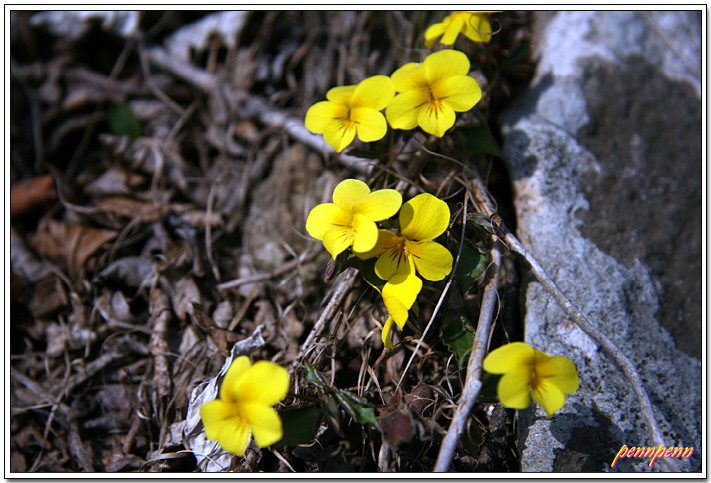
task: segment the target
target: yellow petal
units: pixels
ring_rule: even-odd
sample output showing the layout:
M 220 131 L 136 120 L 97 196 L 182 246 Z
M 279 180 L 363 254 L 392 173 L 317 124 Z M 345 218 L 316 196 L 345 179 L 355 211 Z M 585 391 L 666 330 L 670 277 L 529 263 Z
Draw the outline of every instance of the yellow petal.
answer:
M 434 44 L 435 40 L 444 34 L 445 30 L 445 24 L 442 22 L 436 23 L 427 28 L 425 32 L 425 46 L 430 50 Z
M 527 376 L 527 373 L 523 371 L 515 371 L 504 374 L 500 379 L 497 385 L 497 394 L 501 403 L 506 407 L 516 409 L 523 409 L 529 407 L 530 403 L 530 380 Z
M 346 226 L 350 225 L 352 215 L 334 203 L 324 203 L 318 205 L 312 209 L 307 218 L 305 227 L 308 233 L 314 238 L 321 240 L 327 232 L 339 226 Z
M 439 80 L 446 77 L 450 77 L 456 75 L 465 75 L 469 73 L 470 63 L 467 57 L 463 52 L 450 49 L 436 52 L 427 56 L 424 62 L 426 77 L 429 85 L 432 85 Z
M 355 124 L 350 124 L 345 121 L 338 121 L 338 122 L 327 126 L 323 133 L 324 139 L 329 145 L 333 147 L 336 152 L 340 152 L 355 140 L 356 130 Z
M 433 94 L 443 102 L 450 106 L 454 111 L 461 112 L 468 111 L 481 100 L 482 93 L 481 88 L 475 79 L 466 75 L 461 76 L 454 76 L 445 78 L 436 83 L 432 88 Z
M 249 442 L 250 433 L 249 427 L 245 419 L 238 418 L 233 418 L 221 427 L 217 440 L 224 450 L 242 457 Z
M 530 346 L 522 342 L 514 342 L 502 346 L 490 352 L 483 361 L 483 369 L 492 374 L 500 374 L 520 370 L 524 367 L 530 372 L 533 368 L 534 356 L 534 349 Z
M 366 183 L 360 180 L 354 179 L 347 179 L 340 182 L 335 188 L 333 194 L 333 202 L 338 205 L 351 212 L 352 205 L 369 194 L 370 194 L 370 189 Z
M 227 402 L 233 402 L 237 400 L 237 396 L 235 392 L 236 384 L 239 380 L 249 369 L 251 365 L 250 359 L 246 356 L 240 356 L 234 359 L 227 371 L 220 387 L 219 398 Z
M 444 45 L 452 45 L 456 40 L 459 34 L 464 28 L 464 20 L 462 16 L 459 12 L 454 12 L 448 17 L 449 21 L 443 36 L 440 42 Z
M 373 109 L 360 107 L 352 109 L 351 115 L 354 122 L 357 134 L 360 140 L 364 142 L 371 142 L 379 140 L 383 138 L 387 132 L 387 124 L 385 118 L 382 113 Z
M 425 131 L 438 137 L 442 137 L 448 129 L 452 127 L 457 119 L 454 110 L 444 101 L 438 102 L 429 102 L 425 104 L 419 109 L 418 118 L 418 125 Z
M 450 211 L 447 203 L 428 193 L 424 193 L 414 197 L 402 206 L 399 217 L 400 221 L 400 231 L 403 236 L 412 241 L 418 241 L 431 240 L 438 237 L 447 229 L 450 219 Z
M 576 367 L 572 361 L 566 357 L 560 356 L 554 356 L 547 359 L 544 364 L 536 364 L 536 371 L 539 377 L 543 378 L 547 382 L 552 384 L 559 388 L 562 392 L 568 394 L 576 392 L 579 387 L 579 379 Z
M 371 108 L 377 111 L 385 108 L 395 95 L 395 88 L 390 77 L 382 75 L 377 75 L 365 79 L 358 84 L 353 93 L 350 104 L 354 107 L 364 107 Z
M 353 233 L 353 252 L 366 252 L 374 248 L 378 240 L 378 230 L 376 224 L 368 217 L 359 213 L 354 213 L 352 225 Z
M 423 64 L 413 62 L 404 65 L 396 70 L 391 76 L 394 87 L 397 92 L 405 92 L 414 89 L 422 88 L 427 86 L 427 79 L 425 73 Z
M 378 240 L 372 249 L 362 253 L 354 252 L 359 258 L 366 260 L 381 255 L 388 250 L 392 248 L 393 244 L 397 244 L 399 240 L 390 230 L 380 229 L 378 232 Z
M 280 440 L 283 435 L 282 421 L 278 413 L 271 407 L 255 403 L 250 403 L 240 406 L 250 427 L 257 446 L 264 448 L 273 444 Z
M 324 247 L 332 257 L 335 260 L 337 256 L 348 248 L 353 244 L 353 235 L 349 228 L 345 227 L 335 227 L 335 228 L 325 233 L 322 240 Z
M 549 418 L 563 406 L 565 402 L 565 397 L 562 391 L 553 383 L 544 379 L 539 381 L 538 387 L 533 390 L 533 399 L 544 408 Z
M 383 327 L 381 337 L 385 347 L 390 349 L 394 349 L 394 346 L 392 342 L 392 337 L 391 333 L 392 327 L 394 322 L 392 317 L 388 317 L 388 318 Z
M 396 96 L 386 109 L 386 115 L 387 121 L 393 129 L 398 129 L 409 130 L 417 127 L 419 114 L 422 105 L 428 101 L 428 88 L 417 88 L 408 90 Z
M 490 41 L 493 34 L 490 22 L 486 16 L 482 14 L 472 14 L 471 16 L 465 24 L 464 33 L 470 40 L 477 42 L 483 42 L 485 43 Z
M 332 88 L 327 92 L 326 97 L 329 101 L 331 101 L 348 106 L 350 106 L 351 102 L 352 96 L 356 88 L 356 85 L 348 85 L 346 86 L 339 86 Z
M 406 275 L 400 275 L 393 277 L 384 285 L 382 293 L 383 299 L 387 309 L 391 316 L 400 328 L 403 328 L 408 318 L 408 311 L 413 305 L 422 287 L 423 283 L 420 278 L 415 275 L 413 271 Z
M 264 405 L 272 405 L 282 400 L 287 394 L 289 387 L 289 377 L 288 372 L 284 367 L 266 360 L 262 360 L 257 362 L 248 369 L 237 382 L 235 386 L 235 393 L 240 403 L 256 403 Z
M 374 221 L 380 221 L 389 218 L 397 213 L 401 206 L 402 202 L 402 196 L 398 191 L 391 189 L 383 189 L 374 191 L 357 202 L 353 204 L 353 212 L 361 214 Z
M 222 427 L 237 415 L 236 406 L 219 399 L 203 404 L 200 408 L 200 415 L 205 431 L 206 437 L 211 440 L 217 440 Z
M 415 243 L 405 242 L 412 257 L 416 270 L 425 280 L 438 281 L 443 279 L 452 271 L 453 258 L 451 252 L 438 243 L 429 241 Z
M 329 101 L 320 101 L 313 105 L 307 110 L 305 118 L 305 127 L 310 131 L 316 133 L 323 133 L 328 130 L 336 130 L 342 121 L 348 117 L 348 107 L 344 105 Z

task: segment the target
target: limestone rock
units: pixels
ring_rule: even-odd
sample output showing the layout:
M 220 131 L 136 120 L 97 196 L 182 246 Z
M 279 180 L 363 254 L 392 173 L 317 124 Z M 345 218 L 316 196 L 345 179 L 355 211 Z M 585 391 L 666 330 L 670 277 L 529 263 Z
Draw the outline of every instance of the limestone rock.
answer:
M 514 184 L 518 236 L 569 297 L 631 359 L 644 379 L 668 446 L 694 447 L 693 457 L 677 461 L 685 471 L 701 471 L 701 119 L 701 12 L 577 12 L 552 13 L 538 18 L 537 73 L 529 89 L 504 116 L 504 152 Z M 547 419 L 541 407 L 519 412 L 519 441 L 523 471 L 659 471 L 659 462 L 650 468 L 648 459 L 623 459 L 610 466 L 621 446 L 652 446 L 632 390 L 619 369 L 597 344 L 577 327 L 538 282 L 531 278 L 525 289 L 525 342 L 549 354 L 570 356 L 578 368 L 581 386 L 553 418 Z

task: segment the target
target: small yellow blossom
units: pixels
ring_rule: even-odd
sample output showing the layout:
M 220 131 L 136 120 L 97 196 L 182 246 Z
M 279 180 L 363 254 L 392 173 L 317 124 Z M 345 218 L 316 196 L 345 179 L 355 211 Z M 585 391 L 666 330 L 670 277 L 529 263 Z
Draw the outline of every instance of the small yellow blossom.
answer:
M 320 204 L 313 208 L 309 214 L 306 223 L 306 229 L 311 236 L 323 242 L 324 246 L 334 259 L 350 246 L 356 254 L 369 251 L 375 246 L 378 239 L 378 229 L 375 222 L 387 219 L 397 213 L 402 203 L 402 195 L 394 189 L 384 189 L 371 192 L 367 184 L 362 181 L 354 179 L 347 179 L 338 184 L 333 193 L 333 203 L 326 203 Z
M 437 38 L 441 36 L 440 43 L 449 46 L 453 45 L 459 34 L 462 33 L 471 40 L 475 42 L 489 42 L 493 34 L 490 22 L 485 14 L 494 12 L 478 11 L 454 11 L 441 22 L 432 25 L 425 31 L 425 44 L 427 48 L 431 48 Z
M 386 282 L 382 290 L 383 299 L 390 316 L 384 325 L 382 337 L 386 347 L 392 348 L 390 331 L 394 322 L 401 330 L 407 321 L 409 310 L 413 305 L 422 287 L 422 282 L 416 273 L 431 281 L 440 281 L 451 272 L 453 260 L 451 253 L 443 246 L 432 240 L 442 234 L 448 228 L 450 217 L 450 210 L 445 202 L 428 193 L 424 193 L 416 196 L 401 206 L 399 217 L 399 232 L 395 233 L 380 228 L 378 239 L 373 249 L 363 253 L 355 253 L 361 258 L 366 259 L 379 256 L 374 267 L 375 274 Z
M 387 124 L 383 115 L 380 111 L 385 108 L 395 95 L 394 87 L 390 78 L 383 75 L 377 75 L 365 79 L 357 85 L 341 86 L 330 89 L 327 93 L 327 100 L 319 102 L 310 107 L 305 116 L 305 127 L 315 133 L 322 133 L 326 142 L 339 153 L 354 140 L 356 133 L 361 141 L 370 142 L 382 139 L 387 131 Z
M 226 374 L 219 391 L 219 398 L 200 406 L 200 414 L 208 440 L 216 440 L 225 451 L 242 456 L 248 444 L 251 432 L 258 447 L 266 447 L 279 441 L 283 435 L 282 419 L 272 406 L 280 401 L 286 396 L 289 386 L 289 378 L 288 371 L 282 367 L 269 361 L 258 361 L 252 366 L 247 356 L 240 356 L 232 362 Z
M 395 129 L 409 130 L 419 126 L 425 131 L 441 138 L 446 131 L 454 125 L 456 118 L 455 112 L 468 111 L 478 103 L 482 95 L 481 89 L 476 80 L 468 75 L 470 63 L 466 55 L 459 51 L 448 49 L 429 54 L 422 63 L 409 63 L 396 70 L 391 77 L 395 88 L 398 93 L 387 106 L 386 117 L 389 124 Z
M 578 374 L 574 363 L 568 358 L 561 356 L 550 356 L 533 348 L 522 342 L 515 342 L 503 346 L 491 351 L 483 361 L 483 370 L 493 374 L 503 374 L 498 383 L 497 392 L 500 401 L 506 407 L 517 409 L 523 409 L 529 407 L 531 393 L 536 402 L 544 408 L 549 418 L 565 404 L 565 395 L 577 391 L 579 384 Z
M 399 232 L 395 233 L 380 228 L 377 242 L 372 250 L 357 255 L 365 259 L 379 255 L 374 268 L 377 276 L 396 285 L 391 282 L 396 277 L 405 277 L 417 271 L 425 280 L 440 281 L 451 272 L 453 259 L 451 253 L 442 245 L 432 240 L 438 237 L 446 231 L 450 220 L 450 211 L 448 205 L 443 201 L 428 193 L 422 193 L 403 204 L 399 216 Z M 400 300 L 409 300 L 409 297 L 398 296 Z M 395 291 L 394 296 L 399 295 Z

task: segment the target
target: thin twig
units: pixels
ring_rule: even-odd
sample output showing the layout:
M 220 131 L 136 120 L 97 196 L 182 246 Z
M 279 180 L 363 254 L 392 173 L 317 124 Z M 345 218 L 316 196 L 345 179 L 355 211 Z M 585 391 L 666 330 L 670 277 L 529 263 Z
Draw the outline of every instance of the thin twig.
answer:
M 300 256 L 285 263 L 276 269 L 266 273 L 260 273 L 228 281 L 217 285 L 217 289 L 221 291 L 226 289 L 238 287 L 242 285 L 267 281 L 278 277 L 296 268 L 302 264 L 315 258 L 322 251 L 318 250 L 315 250 L 310 252 L 305 252 Z
M 467 419 L 482 387 L 481 377 L 482 367 L 482 362 L 487 352 L 490 331 L 495 315 L 498 297 L 497 289 L 499 280 L 502 252 L 500 243 L 495 240 L 493 248 L 490 250 L 491 262 L 488 268 L 489 279 L 485 288 L 474 340 L 467 367 L 467 373 L 464 387 L 448 430 L 442 442 L 435 466 L 434 472 L 445 472 L 449 469 L 457 444 L 458 439 L 465 429 Z
M 500 221 L 496 226 L 504 235 L 504 240 L 511 250 L 522 256 L 530 265 L 533 273 L 539 281 L 580 328 L 592 338 L 612 357 L 632 386 L 638 401 L 642 415 L 645 420 L 654 445 L 658 447 L 664 445 L 664 438 L 655 418 L 654 409 L 640 376 L 636 369 L 630 360 L 606 335 L 599 331 L 583 313 L 572 303 L 534 257 L 529 253 L 523 245 Z M 680 472 L 679 468 L 675 461 L 666 458 L 659 461 L 666 466 L 667 471 Z
M 343 301 L 346 295 L 355 281 L 356 277 L 359 272 L 352 268 L 348 268 L 339 278 L 335 290 L 328 304 L 314 326 L 306 340 L 301 346 L 298 357 L 296 357 L 290 369 L 292 373 L 297 363 L 305 357 L 307 353 L 313 346 L 313 341 L 323 330 L 327 322 L 333 318 L 337 309 Z

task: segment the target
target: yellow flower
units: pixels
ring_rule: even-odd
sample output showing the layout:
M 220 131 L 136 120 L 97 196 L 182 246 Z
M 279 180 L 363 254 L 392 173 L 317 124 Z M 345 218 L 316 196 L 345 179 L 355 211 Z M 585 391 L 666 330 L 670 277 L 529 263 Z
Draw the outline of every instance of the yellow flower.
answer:
M 309 108 L 305 117 L 305 127 L 315 133 L 322 133 L 326 142 L 339 153 L 354 140 L 356 133 L 361 141 L 370 142 L 382 139 L 387 131 L 387 124 L 383 115 L 380 111 L 385 108 L 395 95 L 394 87 L 390 78 L 383 75 L 377 75 L 365 79 L 355 86 L 341 86 L 330 89 L 326 96 L 328 100 L 318 102 Z
M 387 106 L 386 115 L 388 123 L 395 129 L 411 130 L 419 125 L 426 132 L 442 137 L 447 130 L 453 126 L 456 118 L 455 112 L 463 112 L 469 110 L 481 99 L 482 91 L 476 80 L 468 75 L 470 63 L 465 53 L 454 50 L 441 50 L 427 56 L 423 63 L 409 63 L 396 70 L 391 77 L 397 92 L 399 92 Z
M 249 442 L 250 430 L 258 447 L 266 447 L 279 441 L 283 435 L 282 422 L 279 415 L 271 406 L 282 400 L 286 396 L 289 386 L 289 378 L 288 371 L 282 367 L 269 361 L 259 361 L 251 365 L 248 356 L 241 356 L 234 360 L 227 372 L 220 389 L 219 398 L 200 406 L 200 414 L 208 440 L 216 440 L 225 451 L 242 456 Z
M 399 232 L 395 233 L 380 228 L 377 243 L 370 251 L 355 254 L 364 259 L 380 256 L 374 266 L 375 274 L 386 282 L 382 290 L 383 299 L 390 316 L 384 325 L 382 337 L 386 347 L 392 348 L 390 332 L 394 322 L 402 329 L 407 321 L 408 313 L 422 287 L 422 282 L 416 273 L 431 281 L 440 281 L 451 272 L 453 260 L 451 253 L 443 246 L 431 240 L 441 235 L 448 228 L 450 217 L 450 210 L 445 202 L 428 193 L 424 193 L 416 196 L 401 206 L 399 217 Z
M 549 418 L 565 404 L 565 395 L 577 391 L 579 384 L 578 374 L 574 363 L 568 358 L 561 356 L 550 356 L 533 348 L 523 342 L 515 342 L 503 346 L 491 351 L 483 361 L 483 370 L 493 374 L 504 374 L 498 382 L 497 393 L 500 401 L 506 407 L 517 409 L 523 409 L 529 407 L 531 392 L 535 401 L 545 409 Z
M 451 253 L 443 246 L 433 240 L 446 231 L 450 220 L 450 211 L 448 205 L 443 201 L 428 193 L 422 193 L 403 204 L 399 216 L 399 232 L 395 233 L 380 228 L 378 239 L 372 250 L 357 255 L 365 259 L 375 256 L 379 256 L 374 268 L 377 276 L 395 286 L 402 285 L 407 276 L 417 271 L 425 280 L 440 281 L 451 272 L 453 259 Z M 401 300 L 409 300 L 409 297 L 401 296 L 396 292 L 392 294 Z
M 377 190 L 371 193 L 367 184 L 362 181 L 354 179 L 347 179 L 338 184 L 333 193 L 333 203 L 326 203 L 320 204 L 313 208 L 309 214 L 306 223 L 306 229 L 311 236 L 323 242 L 324 246 L 334 259 L 349 247 L 353 247 L 354 253 L 367 252 L 374 247 L 378 239 L 378 229 L 375 222 L 387 219 L 397 213 L 402 203 L 402 196 L 396 190 L 390 189 Z
M 448 46 L 453 45 L 459 34 L 462 33 L 471 40 L 475 42 L 489 42 L 493 34 L 489 20 L 485 14 L 494 12 L 476 11 L 455 11 L 445 18 L 442 22 L 431 25 L 425 32 L 425 44 L 427 48 L 431 48 L 437 38 L 441 36 L 440 43 Z

